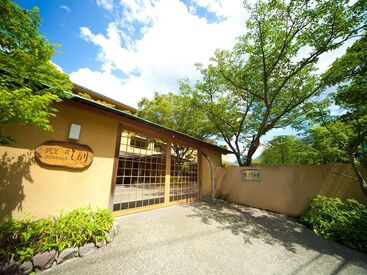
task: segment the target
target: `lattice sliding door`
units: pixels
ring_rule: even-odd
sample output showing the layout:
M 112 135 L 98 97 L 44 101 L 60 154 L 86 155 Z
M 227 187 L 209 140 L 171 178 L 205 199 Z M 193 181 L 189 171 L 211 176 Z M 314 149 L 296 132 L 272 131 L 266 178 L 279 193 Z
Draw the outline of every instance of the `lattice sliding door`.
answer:
M 198 166 L 198 153 L 197 149 L 190 147 L 177 144 L 172 144 L 171 151 L 171 157 L 170 180 L 170 189 L 169 200 L 170 202 L 177 201 L 189 201 L 197 199 L 199 196 Z
M 113 196 L 113 211 L 124 211 L 120 214 L 131 212 L 135 212 L 150 208 L 155 208 L 171 204 L 192 201 L 199 197 L 198 162 L 198 149 L 173 143 L 168 143 L 163 140 L 128 130 L 121 131 L 121 140 L 119 150 L 118 164 Z
M 120 147 L 118 168 L 115 189 L 113 199 L 113 210 L 115 211 L 160 204 L 164 204 L 165 190 L 166 162 L 166 142 L 158 139 L 143 135 L 130 131 L 124 130 L 121 135 L 121 142 Z

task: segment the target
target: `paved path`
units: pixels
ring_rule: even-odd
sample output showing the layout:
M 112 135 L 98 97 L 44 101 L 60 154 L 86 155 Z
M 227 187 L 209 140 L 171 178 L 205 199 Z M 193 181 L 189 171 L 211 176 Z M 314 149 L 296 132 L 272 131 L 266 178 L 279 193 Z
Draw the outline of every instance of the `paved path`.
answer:
M 115 240 L 92 255 L 82 258 L 78 258 L 55 267 L 46 273 L 55 274 L 190 274 L 354 274 L 367 274 L 367 255 L 348 248 L 333 242 L 322 239 L 292 220 L 282 215 L 247 207 L 221 202 L 214 204 L 200 202 L 191 204 L 171 207 L 128 216 L 119 219 L 121 229 Z

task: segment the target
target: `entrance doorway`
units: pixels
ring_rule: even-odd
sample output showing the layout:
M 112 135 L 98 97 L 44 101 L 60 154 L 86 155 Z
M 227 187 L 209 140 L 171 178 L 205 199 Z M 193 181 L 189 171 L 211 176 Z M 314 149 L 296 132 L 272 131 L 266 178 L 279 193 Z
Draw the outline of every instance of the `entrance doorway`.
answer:
M 128 130 L 122 130 L 121 135 L 113 196 L 113 210 L 115 214 L 120 215 L 152 209 L 174 204 L 189 202 L 199 198 L 198 159 L 198 151 L 196 148 L 174 143 L 154 137 L 141 134 L 137 132 Z

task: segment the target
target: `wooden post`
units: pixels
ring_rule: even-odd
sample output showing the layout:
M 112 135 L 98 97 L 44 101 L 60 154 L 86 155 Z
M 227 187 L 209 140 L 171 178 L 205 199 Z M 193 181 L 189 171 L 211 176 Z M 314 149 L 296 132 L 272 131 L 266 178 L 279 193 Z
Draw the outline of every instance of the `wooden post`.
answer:
M 165 183 L 165 193 L 164 204 L 168 206 L 170 194 L 170 179 L 171 161 L 171 149 L 172 141 L 170 138 L 168 141 L 167 139 L 166 152 L 166 164 Z
M 118 169 L 119 155 L 121 139 L 122 130 L 123 128 L 121 123 L 119 123 L 117 127 L 117 131 L 115 149 L 114 158 L 114 162 L 111 180 L 109 206 L 112 212 L 113 210 L 113 200 L 115 191 L 115 187 Z

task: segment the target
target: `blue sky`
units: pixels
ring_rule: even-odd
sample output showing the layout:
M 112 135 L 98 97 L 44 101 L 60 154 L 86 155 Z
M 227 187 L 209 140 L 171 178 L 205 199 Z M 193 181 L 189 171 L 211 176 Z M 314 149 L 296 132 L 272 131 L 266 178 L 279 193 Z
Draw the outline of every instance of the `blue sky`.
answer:
M 29 9 L 35 7 L 39 8 L 42 21 L 40 31 L 44 35 L 53 43 L 62 44 L 56 49 L 61 53 L 53 57 L 53 62 L 57 64 L 67 73 L 71 73 L 77 70 L 81 67 L 88 67 L 95 70 L 101 66 L 101 62 L 96 59 L 98 52 L 98 48 L 94 45 L 89 43 L 80 37 L 80 26 L 89 26 L 93 29 L 99 32 L 103 32 L 105 27 L 112 18 L 104 9 L 98 8 L 95 0 L 77 1 L 63 1 L 25 0 L 23 1 L 16 1 L 21 7 Z
M 16 1 L 22 8 L 29 8 L 38 7 L 42 18 L 41 33 L 51 41 L 63 45 L 57 50 L 61 53 L 53 57 L 52 61 L 60 67 L 64 72 L 68 73 L 72 81 L 135 107 L 142 97 L 152 97 L 156 91 L 162 93 L 178 90 L 178 80 L 187 77 L 193 80 L 198 79 L 199 75 L 195 68 L 194 64 L 199 62 L 205 64 L 213 54 L 216 48 L 232 48 L 236 37 L 242 35 L 246 14 L 241 0 L 224 1 L 198 0 L 90 0 L 77 1 L 65 0 L 60 1 L 28 0 Z
M 155 92 L 165 93 L 178 90 L 178 80 L 188 77 L 192 82 L 201 77 L 195 68 L 194 63 L 207 64 L 216 48 L 231 49 L 237 38 L 245 32 L 245 22 L 248 16 L 243 6 L 243 0 L 80 0 L 76 1 L 68 0 L 49 1 L 41 0 L 18 0 L 17 3 L 24 8 L 39 7 L 42 22 L 40 30 L 52 43 L 57 43 L 63 45 L 57 50 L 61 53 L 53 57 L 52 61 L 71 77 L 72 81 L 129 105 L 136 107 L 138 102 L 144 97 L 152 98 Z M 335 51 L 324 55 L 320 58 L 318 65 L 320 71 L 325 71 L 336 57 L 344 53 L 349 43 Z M 264 137 L 263 141 L 269 140 L 275 135 L 295 133 L 291 128 L 273 130 Z

